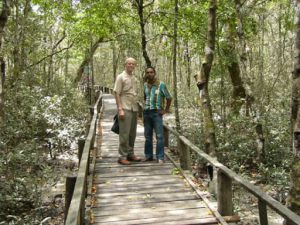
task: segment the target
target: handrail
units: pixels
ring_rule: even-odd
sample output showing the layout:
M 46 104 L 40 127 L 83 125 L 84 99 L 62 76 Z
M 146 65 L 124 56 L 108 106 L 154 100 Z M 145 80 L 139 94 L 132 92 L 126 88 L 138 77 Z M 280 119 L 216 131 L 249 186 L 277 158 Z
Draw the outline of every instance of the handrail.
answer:
M 218 202 L 218 212 L 223 216 L 228 216 L 231 210 L 225 209 L 224 211 L 224 207 L 233 208 L 232 189 L 232 181 L 234 181 L 245 189 L 252 194 L 257 197 L 258 201 L 260 224 L 268 224 L 267 213 L 267 205 L 280 215 L 285 218 L 288 222 L 300 225 L 300 216 L 295 213 L 262 191 L 257 187 L 234 172 L 206 153 L 201 150 L 195 145 L 185 137 L 169 126 L 164 121 L 164 128 L 165 146 L 168 147 L 169 137 L 170 131 L 178 140 L 177 145 L 178 143 L 177 149 L 179 150 L 180 160 L 180 166 L 185 170 L 189 169 L 190 157 L 189 149 L 193 151 L 212 165 L 218 170 L 217 174 L 218 178 L 218 186 L 217 190 Z M 112 89 L 106 87 L 102 87 L 98 86 L 97 88 L 105 93 L 113 93 Z M 82 225 L 75 222 L 75 218 L 69 222 L 71 223 L 66 223 L 66 225 Z M 225 193 L 231 198 L 226 197 L 224 193 Z M 90 132 L 91 132 L 92 127 L 91 125 Z M 77 186 L 77 180 L 76 182 L 76 188 Z M 73 198 L 71 203 L 73 203 Z M 74 194 L 76 196 L 75 191 Z
M 197 153 L 200 157 L 204 159 L 219 170 L 217 174 L 218 176 L 218 180 L 222 180 L 223 179 L 227 180 L 226 184 L 230 184 L 229 187 L 232 192 L 231 185 L 231 180 L 233 180 L 246 189 L 251 193 L 258 198 L 259 202 L 259 210 L 260 222 L 266 221 L 266 223 L 259 223 L 262 224 L 267 224 L 267 211 L 266 206 L 267 205 L 280 215 L 289 221 L 295 224 L 300 225 L 300 216 L 295 213 L 259 189 L 259 188 L 247 181 L 237 174 L 219 162 L 218 163 L 217 159 L 210 156 L 204 152 L 200 150 L 197 146 L 192 143 L 185 137 L 181 135 L 175 130 L 170 127 L 164 122 L 164 125 L 166 140 L 169 140 L 169 131 L 178 139 L 181 144 L 178 144 L 179 151 L 183 151 L 182 150 L 182 142 L 185 146 Z M 185 160 L 191 156 L 184 155 L 185 153 L 184 151 L 180 153 L 181 160 L 180 159 L 181 164 L 185 165 L 188 163 L 182 161 L 187 161 Z M 217 195 L 220 196 L 222 191 L 224 187 L 219 187 L 223 183 L 218 181 L 218 191 Z M 228 205 L 228 202 L 220 202 L 218 197 L 218 206 L 223 204 Z M 228 201 L 228 198 L 223 199 L 222 197 L 221 200 Z M 218 210 L 223 216 L 222 210 L 218 209 Z M 168 146 L 168 143 L 165 143 L 165 146 Z M 226 186 L 225 189 L 229 189 Z M 232 201 L 232 199 L 229 200 Z
M 101 110 L 100 107 L 102 107 L 102 94 L 101 92 L 91 112 L 93 113 L 91 122 L 89 130 L 84 146 L 83 152 L 81 158 L 78 172 L 75 185 L 73 196 L 70 205 L 65 223 L 65 225 L 80 225 L 84 224 L 85 206 L 85 200 L 87 189 L 87 178 L 89 166 L 89 161 L 90 151 L 94 144 L 96 127 L 96 123 L 99 111 Z

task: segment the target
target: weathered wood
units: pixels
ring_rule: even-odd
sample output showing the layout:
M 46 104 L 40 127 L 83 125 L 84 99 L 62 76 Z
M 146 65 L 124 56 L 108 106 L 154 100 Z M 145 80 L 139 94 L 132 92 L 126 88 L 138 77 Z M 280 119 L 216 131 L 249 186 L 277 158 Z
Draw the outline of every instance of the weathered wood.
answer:
M 166 129 L 168 129 L 171 133 L 177 137 L 179 137 L 184 144 L 190 147 L 190 149 L 194 151 L 199 156 L 207 161 L 220 170 L 230 178 L 236 182 L 252 194 L 263 201 L 271 208 L 281 216 L 298 225 L 300 225 L 300 216 L 296 214 L 280 203 L 262 191 L 260 189 L 244 179 L 240 176 L 219 162 L 218 163 L 217 159 L 210 156 L 204 152 L 202 151 L 196 146 L 183 136 L 180 136 L 180 134 L 164 123 L 165 130 Z
M 115 109 L 106 103 L 114 101 L 105 102 L 108 96 L 103 97 L 105 107 L 101 124 L 103 128 L 103 134 L 101 146 L 101 159 L 96 161 L 95 175 L 93 185 L 97 189 L 94 198 L 93 218 L 96 224 L 142 224 L 146 223 L 151 224 L 161 224 L 165 223 L 178 224 L 189 224 L 190 221 L 204 222 L 204 218 L 208 219 L 213 218 L 210 224 L 216 224 L 219 222 L 214 217 L 210 210 L 205 207 L 202 201 L 194 191 L 176 171 L 174 167 L 167 158 L 165 164 L 158 164 L 156 161 L 132 163 L 131 165 L 121 165 L 117 164 L 118 154 L 118 136 L 113 134 L 110 130 Z M 143 131 L 139 126 L 135 147 L 135 155 L 144 157 L 144 142 Z
M 140 220 L 123 221 L 119 222 L 120 221 L 115 222 L 111 222 L 108 224 L 113 225 L 122 225 L 126 224 L 130 225 L 130 224 L 134 225 L 138 224 L 140 225 L 144 224 L 159 225 L 189 225 L 194 224 L 201 225 L 214 224 L 218 224 L 218 220 L 215 218 L 209 218 L 193 219 L 177 220 L 173 219 L 172 221 L 172 216 L 170 216 L 168 221 L 163 220 L 159 218 L 146 219 L 142 221 Z M 233 217 L 227 219 L 228 222 L 236 222 L 235 218 Z M 95 225 L 97 225 L 106 224 L 101 222 L 96 222 Z
M 88 168 L 90 151 L 94 134 L 94 130 L 96 129 L 96 123 L 98 114 L 97 111 L 97 106 L 99 103 L 101 98 L 99 97 L 94 107 L 94 112 L 93 116 L 87 137 L 85 143 L 80 163 L 76 181 L 73 195 L 66 220 L 65 225 L 82 225 L 84 220 L 85 213 L 85 199 L 87 187 L 87 180 Z
M 259 217 L 260 224 L 268 224 L 267 209 L 266 203 L 261 200 L 260 198 L 258 201 Z
M 190 154 L 189 147 L 186 145 L 178 138 L 177 143 L 177 149 L 179 152 L 180 163 L 180 167 L 184 170 L 189 170 L 191 169 L 191 165 Z
M 215 215 L 217 220 L 218 220 L 220 224 L 224 225 L 228 225 L 226 221 L 222 217 L 212 204 L 199 189 L 196 185 L 192 180 L 193 179 L 191 176 L 190 171 L 185 171 L 179 167 L 178 163 L 172 158 L 170 154 L 166 153 L 166 154 L 168 157 L 177 168 L 179 168 L 179 172 L 180 171 L 182 176 L 184 177 L 189 184 L 194 190 L 199 197 L 201 197 L 201 198 L 211 211 L 213 215 Z
M 224 174 L 219 169 L 217 177 L 217 191 L 218 197 L 217 195 L 218 205 L 218 209 L 219 213 L 223 216 L 232 216 L 233 214 L 233 203 L 232 184 L 232 180 Z
M 78 165 L 80 165 L 80 162 L 84 148 L 85 143 L 85 139 L 81 138 L 79 138 L 78 141 L 78 157 L 79 161 Z
M 67 216 L 69 208 L 73 194 L 76 181 L 76 176 L 68 176 L 67 178 L 66 176 L 65 191 L 65 212 L 64 210 L 65 216 L 64 214 L 65 218 L 64 221 L 66 221 Z

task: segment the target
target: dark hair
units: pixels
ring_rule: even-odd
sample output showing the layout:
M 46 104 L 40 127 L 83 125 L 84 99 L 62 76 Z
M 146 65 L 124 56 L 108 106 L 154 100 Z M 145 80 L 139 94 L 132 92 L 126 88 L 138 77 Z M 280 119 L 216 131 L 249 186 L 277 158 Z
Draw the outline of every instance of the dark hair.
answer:
M 148 69 L 152 69 L 156 74 L 156 71 L 154 67 L 152 66 L 147 66 L 145 69 L 145 73 L 146 73 Z

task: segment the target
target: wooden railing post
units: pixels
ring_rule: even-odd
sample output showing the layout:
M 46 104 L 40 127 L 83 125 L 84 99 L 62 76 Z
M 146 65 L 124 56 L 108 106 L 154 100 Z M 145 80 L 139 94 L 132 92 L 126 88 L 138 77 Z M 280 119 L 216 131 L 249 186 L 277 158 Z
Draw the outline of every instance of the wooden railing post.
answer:
M 164 147 L 169 147 L 169 131 L 165 126 L 163 127 L 164 133 Z
M 64 220 L 65 222 L 68 214 L 68 211 L 70 206 L 73 194 L 76 181 L 76 176 L 68 176 L 67 178 L 66 176 L 65 191 L 65 207 Z
M 177 143 L 177 148 L 179 152 L 180 164 L 181 168 L 184 170 L 190 170 L 191 168 L 190 151 L 190 150 L 182 141 L 178 136 Z
M 218 208 L 218 212 L 223 216 L 232 216 L 233 214 L 233 201 L 232 186 L 232 182 L 231 178 L 227 176 L 220 170 L 218 170 L 217 177 L 217 192 Z
M 100 90 L 96 90 L 95 95 L 94 101 L 96 102 L 100 95 Z M 99 108 L 99 103 L 98 106 Z M 97 107 L 97 109 L 98 109 L 98 108 Z
M 258 203 L 259 215 L 260 224 L 268 224 L 267 209 L 266 203 L 260 199 L 258 199 Z
M 79 217 L 79 224 L 77 225 L 84 225 L 85 211 L 85 200 L 83 197 L 81 200 L 81 206 L 79 215 L 80 219 Z
M 91 106 L 89 108 L 91 119 L 93 117 L 94 113 L 94 108 L 95 107 Z
M 85 139 L 81 138 L 79 138 L 78 141 L 78 157 L 79 161 L 78 165 L 79 167 L 81 159 L 83 152 L 85 143 Z
M 101 104 L 102 98 L 97 106 L 97 113 L 101 112 L 100 111 L 101 105 L 100 107 Z M 99 95 L 100 95 L 100 94 L 99 93 Z M 97 98 L 98 100 L 98 97 Z

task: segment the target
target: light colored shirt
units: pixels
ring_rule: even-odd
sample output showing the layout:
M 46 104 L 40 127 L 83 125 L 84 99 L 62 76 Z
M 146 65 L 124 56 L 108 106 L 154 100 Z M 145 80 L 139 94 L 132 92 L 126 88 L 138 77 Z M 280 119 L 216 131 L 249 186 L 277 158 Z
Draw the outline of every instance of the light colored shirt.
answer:
M 129 75 L 126 71 L 123 71 L 122 73 L 117 76 L 115 84 L 113 91 L 120 95 L 120 99 L 123 107 L 123 109 L 127 110 L 138 111 L 138 107 L 137 88 L 137 83 L 136 79 L 133 75 Z
M 144 109 L 147 110 L 163 110 L 164 108 L 164 100 L 167 99 L 172 99 L 172 97 L 169 92 L 164 82 L 160 82 L 158 79 L 154 84 L 144 83 L 144 93 L 145 105 Z

